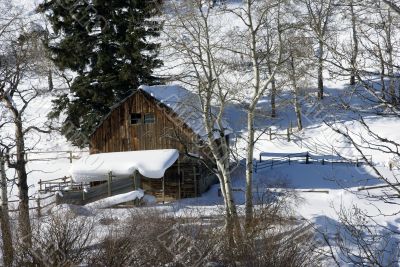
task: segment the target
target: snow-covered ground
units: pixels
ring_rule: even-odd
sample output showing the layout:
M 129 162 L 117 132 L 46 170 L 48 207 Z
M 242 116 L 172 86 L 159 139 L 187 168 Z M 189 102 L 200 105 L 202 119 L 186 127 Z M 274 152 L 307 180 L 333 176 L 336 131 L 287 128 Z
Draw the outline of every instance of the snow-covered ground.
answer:
M 368 192 L 383 196 L 387 189 L 378 189 L 359 191 L 359 187 L 382 185 L 372 168 L 365 165 L 318 163 L 304 164 L 295 162 L 258 170 L 254 178 L 254 187 L 257 192 L 255 199 L 266 190 L 277 190 L 283 186 L 299 191 L 295 210 L 297 215 L 315 223 L 317 229 L 325 229 L 333 232 L 339 223 L 338 212 L 342 209 L 351 209 L 356 206 L 371 215 L 378 215 L 373 218 L 383 226 L 400 231 L 400 216 L 382 216 L 382 214 L 394 214 L 393 205 L 371 199 L 366 196 Z M 354 113 L 335 106 L 339 99 L 348 99 L 348 103 L 368 110 L 369 106 L 354 96 L 349 100 L 346 86 L 343 81 L 332 79 L 327 75 L 326 97 L 323 107 L 315 107 L 314 103 L 303 101 L 304 122 L 305 128 L 300 132 L 295 132 L 290 143 L 286 139 L 286 130 L 291 121 L 295 122 L 294 112 L 291 107 L 285 106 L 278 111 L 278 118 L 273 120 L 259 117 L 256 125 L 262 129 L 270 127 L 281 135 L 270 140 L 267 132 L 262 135 L 256 144 L 254 159 L 258 161 L 260 153 L 293 153 L 308 152 L 321 157 L 336 157 L 338 153 L 350 158 L 360 158 L 358 151 L 341 136 L 334 132 L 323 121 L 340 122 L 356 134 L 374 143 L 373 139 L 357 121 Z M 200 197 L 195 199 L 186 199 L 157 206 L 161 209 L 180 215 L 200 210 L 203 214 L 221 214 L 222 198 L 218 196 L 219 185 L 215 185 Z M 44 160 L 30 161 L 28 165 L 30 192 L 32 196 L 38 189 L 38 180 L 43 181 L 68 176 L 71 165 L 68 158 L 54 160 Z M 381 136 L 400 142 L 400 122 L 398 118 L 366 116 L 364 118 L 369 127 Z M 35 145 L 35 150 L 44 151 L 80 151 L 66 142 L 65 138 L 56 134 L 40 134 L 27 141 Z M 226 118 L 238 137 L 238 153 L 244 157 L 245 142 L 243 140 L 246 135 L 245 125 L 245 115 L 239 104 L 229 106 L 226 113 Z M 394 182 L 398 172 L 389 170 L 389 163 L 392 159 L 390 154 L 367 149 L 366 153 L 372 156 L 372 161 L 383 175 Z M 31 107 L 30 113 L 35 119 L 34 124 L 43 124 L 46 120 L 46 115 L 50 111 L 52 95 L 36 100 Z M 243 165 L 239 164 L 233 175 L 233 188 L 238 189 L 234 193 L 237 204 L 243 209 L 245 181 Z M 267 97 L 259 103 L 260 110 L 268 110 L 269 101 Z M 127 211 L 119 208 L 113 214 L 122 218 Z M 56 152 L 45 155 L 49 157 L 67 157 Z M 21 1 L 31 8 L 35 5 L 35 1 Z M 16 197 L 16 188 L 14 185 L 10 193 L 11 199 Z M 14 176 L 13 170 L 6 172 L 10 178 Z

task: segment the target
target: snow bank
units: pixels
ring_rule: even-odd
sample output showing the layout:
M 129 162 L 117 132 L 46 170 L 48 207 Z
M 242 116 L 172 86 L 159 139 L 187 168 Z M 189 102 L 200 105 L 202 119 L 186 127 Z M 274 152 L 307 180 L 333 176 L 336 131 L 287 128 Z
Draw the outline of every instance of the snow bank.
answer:
M 74 217 L 77 216 L 92 216 L 93 214 L 90 210 L 82 206 L 75 205 L 71 204 L 61 204 L 52 208 L 49 213 L 55 215 L 62 216 L 69 215 Z
M 165 171 L 179 158 L 179 152 L 175 149 L 165 149 L 163 150 L 150 150 L 136 151 L 122 152 L 104 153 L 88 155 L 73 163 L 70 172 L 74 181 L 77 182 L 86 182 L 107 180 L 109 172 L 111 172 L 115 178 L 125 178 L 130 176 L 137 170 L 139 173 L 148 178 L 163 178 Z
M 136 190 L 130 192 L 113 196 L 96 201 L 85 205 L 86 208 L 90 208 L 99 209 L 111 207 L 116 205 L 137 199 L 141 199 L 144 195 L 144 191 L 142 190 Z

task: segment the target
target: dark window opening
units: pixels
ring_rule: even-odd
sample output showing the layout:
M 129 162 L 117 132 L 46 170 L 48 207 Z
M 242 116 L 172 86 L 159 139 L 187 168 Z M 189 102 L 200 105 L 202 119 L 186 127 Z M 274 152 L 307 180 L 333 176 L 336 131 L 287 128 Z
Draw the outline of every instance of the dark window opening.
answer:
M 132 125 L 136 124 L 140 124 L 141 122 L 141 114 L 139 113 L 132 113 L 131 116 L 131 123 Z
M 154 123 L 155 121 L 155 114 L 153 113 L 148 113 L 144 115 L 144 123 L 147 124 Z

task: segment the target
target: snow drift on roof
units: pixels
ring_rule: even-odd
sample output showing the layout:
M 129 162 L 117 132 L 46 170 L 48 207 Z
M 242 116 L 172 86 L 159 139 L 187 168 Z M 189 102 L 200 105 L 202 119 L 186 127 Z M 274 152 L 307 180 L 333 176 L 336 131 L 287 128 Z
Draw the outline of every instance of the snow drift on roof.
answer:
M 160 102 L 172 109 L 192 130 L 204 140 L 206 138 L 207 134 L 203 121 L 203 115 L 201 103 L 199 96 L 184 88 L 178 85 L 167 85 L 147 86 L 143 85 L 138 88 L 147 93 L 156 99 Z M 225 134 L 231 133 L 228 123 L 224 121 L 223 126 L 225 130 Z M 220 138 L 219 134 L 216 130 L 215 134 L 215 138 Z M 216 124 L 215 129 L 220 129 Z M 214 114 L 218 113 L 217 112 L 216 107 L 215 110 Z
M 109 172 L 111 172 L 115 178 L 124 178 L 132 176 L 135 170 L 147 178 L 163 178 L 165 171 L 179 158 L 179 152 L 175 149 L 165 149 L 163 150 L 149 150 L 124 152 L 102 153 L 89 155 L 82 158 L 73 164 L 70 170 L 72 177 L 75 182 L 82 182 L 103 181 L 108 179 Z
M 125 203 L 129 201 L 132 201 L 136 199 L 140 199 L 145 196 L 144 195 L 144 191 L 140 189 L 138 190 L 133 191 L 126 193 L 117 195 L 102 199 L 99 200 L 85 205 L 85 207 L 90 208 L 100 209 L 105 208 L 112 207 L 119 204 Z

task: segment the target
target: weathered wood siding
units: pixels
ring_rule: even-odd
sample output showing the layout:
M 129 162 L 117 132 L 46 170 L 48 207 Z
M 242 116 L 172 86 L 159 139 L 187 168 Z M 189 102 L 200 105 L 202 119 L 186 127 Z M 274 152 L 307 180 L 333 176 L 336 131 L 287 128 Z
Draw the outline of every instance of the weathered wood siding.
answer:
M 189 152 L 198 155 L 202 155 L 205 159 L 207 152 L 203 149 L 199 150 L 198 146 L 194 145 L 198 138 L 191 128 L 187 127 L 170 109 L 157 102 L 154 98 L 143 92 L 139 91 L 115 108 L 90 137 L 90 153 L 103 153 L 129 151 L 160 149 L 176 149 L 181 153 L 178 161 L 166 171 L 164 185 L 165 191 L 163 195 L 162 190 L 162 179 L 149 179 L 142 177 L 142 186 L 145 191 L 156 196 L 160 200 L 166 199 L 167 200 L 188 197 L 196 197 L 205 191 L 213 181 L 206 178 L 210 175 L 198 160 L 184 156 Z M 138 113 L 142 114 L 142 123 L 131 125 L 131 113 Z M 143 116 L 147 113 L 154 113 L 156 122 L 145 125 Z
M 189 146 L 189 152 L 197 153 L 195 146 L 190 145 L 192 140 L 196 140 L 196 136 L 192 130 L 184 125 L 177 117 L 165 107 L 158 105 L 154 99 L 139 91 L 128 99 L 118 107 L 113 110 L 110 114 L 90 137 L 90 153 L 99 153 L 129 151 L 159 149 L 177 149 L 181 152 L 185 152 L 185 144 Z M 131 113 L 142 113 L 142 119 L 145 113 L 155 113 L 155 122 L 148 124 L 143 123 L 131 125 Z

